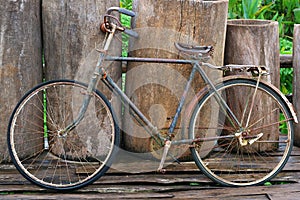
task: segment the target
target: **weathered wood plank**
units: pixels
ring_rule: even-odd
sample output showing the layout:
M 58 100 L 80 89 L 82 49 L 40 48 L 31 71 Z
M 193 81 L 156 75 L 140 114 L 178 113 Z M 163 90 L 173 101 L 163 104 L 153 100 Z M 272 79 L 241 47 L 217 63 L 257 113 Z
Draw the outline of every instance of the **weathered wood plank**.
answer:
M 215 185 L 211 180 L 200 172 L 196 173 L 189 173 L 183 172 L 177 171 L 179 172 L 170 172 L 166 174 L 146 173 L 148 174 L 113 174 L 109 173 L 97 180 L 95 184 L 101 185 L 112 184 L 155 184 L 163 185 L 174 184 L 187 184 L 191 183 L 204 184 Z M 13 184 L 17 184 L 21 185 L 25 184 L 25 185 L 30 183 L 24 179 L 17 171 L 7 173 L 2 171 L 0 174 L 0 185 Z M 286 172 L 284 171 L 271 180 L 274 182 L 285 182 L 294 183 L 299 181 L 300 176 L 300 172 L 288 171 Z
M 28 189 L 26 193 L 17 190 L 19 188 L 13 185 L 6 187 L 12 189 L 8 193 L 14 193 L 14 194 L 3 196 L 6 199 L 16 198 L 29 199 L 35 198 L 36 199 L 43 198 L 52 199 L 60 197 L 61 198 L 95 198 L 96 196 L 100 199 L 105 198 L 112 198 L 116 199 L 121 198 L 159 198 L 190 199 L 205 199 L 209 198 L 220 199 L 267 199 L 272 196 L 281 199 L 285 196 L 285 199 L 296 199 L 300 193 L 300 184 L 288 184 L 286 185 L 258 186 L 239 188 L 229 188 L 215 187 L 183 185 L 175 185 L 166 187 L 155 185 L 156 186 L 146 185 L 139 186 L 129 185 L 108 185 L 104 186 L 92 185 L 80 190 L 69 193 L 55 193 L 52 191 L 33 191 L 35 187 L 22 187 Z M 13 188 L 18 188 L 14 190 Z M 2 186 L 0 188 L 1 191 Z
M 296 86 L 294 87 L 293 88 L 293 102 L 295 109 L 296 113 L 298 113 L 298 117 L 299 119 L 300 105 L 300 100 L 299 102 L 300 94 L 299 80 L 300 78 L 300 26 L 299 24 L 295 24 L 294 28 L 294 32 L 293 51 L 293 61 L 294 71 L 293 86 Z M 294 128 L 295 132 L 294 146 L 295 145 L 299 147 L 300 147 L 300 124 L 295 124 Z
M 288 54 L 281 54 L 280 57 L 280 67 L 283 68 L 292 68 L 293 66 L 293 56 Z
M 99 53 L 95 50 L 102 47 L 102 43 L 106 35 L 99 31 L 99 25 L 103 20 L 103 16 L 108 8 L 119 4 L 119 0 L 111 0 L 109 1 L 97 0 L 75 1 L 63 0 L 60 1 L 52 0 L 42 2 L 43 28 L 44 52 L 46 66 L 45 71 L 45 80 L 62 79 L 74 79 L 88 84 L 97 64 Z M 95 153 L 102 154 L 98 146 L 105 146 L 105 140 L 98 139 L 99 133 L 99 129 L 106 130 L 101 125 L 96 128 L 91 128 L 93 120 L 89 120 L 89 123 L 82 121 L 80 129 L 88 131 L 88 137 L 79 136 L 82 144 L 77 143 L 77 152 L 83 151 L 87 148 L 85 144 Z M 56 120 L 56 125 L 64 123 L 78 114 L 72 109 L 73 115 L 71 113 L 62 123 L 57 116 L 64 110 L 70 111 L 73 106 L 79 108 L 81 104 L 81 99 L 82 95 L 74 96 L 77 93 L 73 93 L 72 101 L 67 99 L 66 103 L 52 104 L 47 104 L 47 110 L 53 109 L 56 114 L 50 117 Z M 121 69 L 119 61 L 118 62 L 106 63 L 104 67 L 116 83 L 121 84 Z M 56 137 L 54 140 L 52 148 L 53 152 L 59 154 L 60 151 L 65 151 L 68 156 L 72 155 L 75 152 L 65 145 L 63 150 Z M 109 53 L 113 55 L 121 55 L 121 43 L 117 40 L 113 40 Z M 110 101 L 112 98 L 112 94 L 108 88 L 100 81 L 97 87 Z M 121 103 L 117 101 L 114 105 L 114 110 L 118 120 L 121 116 Z M 97 115 L 94 107 L 89 106 L 88 112 L 94 120 Z M 76 143 L 76 137 L 72 137 L 68 142 L 70 145 L 72 142 Z M 49 92 L 47 96 L 50 100 L 52 95 L 58 95 Z M 53 131 L 54 128 L 48 125 L 48 129 Z M 80 103 L 76 105 L 76 99 Z M 48 105 L 54 105 L 53 108 L 49 106 Z M 65 93 L 59 95 L 67 95 Z M 97 125 L 100 124 L 97 120 Z M 93 138 L 91 141 L 89 138 Z
M 288 199 L 293 199 L 293 195 L 299 194 L 300 190 L 299 184 L 292 184 L 267 186 L 259 186 L 251 187 L 251 191 L 248 187 L 240 188 L 226 188 L 213 186 L 213 183 L 206 183 L 188 182 L 177 179 L 170 182 L 169 180 L 165 179 L 166 175 L 160 175 L 162 178 L 153 179 L 149 181 L 154 175 L 136 175 L 132 176 L 105 176 L 101 179 L 105 182 L 97 182 L 82 189 L 68 193 L 64 193 L 58 194 L 38 187 L 32 184 L 4 184 L 0 184 L 0 194 L 12 194 L 10 195 L 1 195 L 1 199 L 12 199 L 16 198 L 29 199 L 54 199 L 59 197 L 64 199 L 71 198 L 82 198 L 93 199 L 112 198 L 116 199 L 121 198 L 157 198 L 194 199 L 198 198 L 215 199 L 267 199 L 268 196 L 279 197 L 284 196 Z M 189 180 L 194 182 L 194 178 Z
M 262 197 L 262 195 L 265 195 L 266 197 L 265 199 L 271 199 L 267 197 L 277 196 L 279 197 L 282 196 L 286 198 L 277 198 L 280 199 L 295 199 L 299 198 L 300 189 L 300 185 L 299 184 L 295 184 L 293 185 L 276 185 L 268 187 L 269 186 L 259 186 L 244 188 L 245 189 L 239 188 L 218 188 L 211 190 L 210 189 L 206 190 L 196 191 L 198 190 L 188 191 L 183 191 L 171 193 L 177 198 L 181 199 L 180 198 L 196 196 L 198 195 L 199 197 L 204 199 L 208 198 L 223 199 L 232 199 L 233 197 L 237 198 L 238 197 L 241 199 L 247 199 L 250 195 L 254 200 L 256 196 Z
M 223 65 L 223 58 L 228 1 L 221 0 L 215 1 L 195 1 L 185 0 L 177 1 L 155 0 L 135 0 L 133 3 L 133 10 L 137 13 L 137 17 L 133 19 L 133 26 L 139 34 L 139 39 L 131 39 L 129 46 L 129 56 L 161 58 L 178 58 L 182 56 L 174 46 L 174 42 L 179 42 L 194 45 L 213 45 L 215 49 L 213 60 L 219 65 Z M 126 80 L 126 93 L 142 112 L 163 134 L 167 132 L 166 129 L 171 123 L 175 113 L 178 104 L 184 89 L 184 85 L 188 79 L 192 67 L 189 65 L 183 65 L 147 63 L 139 63 L 129 62 Z M 144 129 L 135 121 L 128 110 L 125 110 L 124 119 L 124 145 L 126 149 L 134 152 L 138 152 L 149 157 L 159 157 L 162 153 L 162 151 L 152 138 L 146 134 Z M 191 100 L 196 92 L 204 86 L 204 82 L 201 77 L 197 74 L 187 95 L 187 103 Z M 169 149 L 175 157 L 188 157 L 185 152 L 189 153 L 188 147 L 180 148 L 174 146 Z M 221 72 L 207 69 L 209 75 L 213 80 L 223 77 Z M 180 136 L 178 128 L 182 127 L 183 119 L 179 117 L 176 129 L 174 133 L 177 140 Z M 216 119 L 212 117 L 208 119 Z
M 269 186 L 260 186 L 233 188 L 229 187 L 221 187 L 217 185 L 201 173 L 195 166 L 193 162 L 183 162 L 182 165 L 170 164 L 167 168 L 169 169 L 166 174 L 160 174 L 153 172 L 142 172 L 130 174 L 128 168 L 124 171 L 111 170 L 104 176 L 99 179 L 95 183 L 81 189 L 67 193 L 59 193 L 41 188 L 30 183 L 23 178 L 18 172 L 13 165 L 0 165 L 0 199 L 69 199 L 73 198 L 78 199 L 122 199 L 126 198 L 133 199 L 159 198 L 180 199 L 228 199 L 232 200 L 245 199 L 257 200 L 282 199 L 297 199 L 300 194 L 300 169 L 299 165 L 300 161 L 298 154 L 299 148 L 295 147 L 293 151 L 293 154 L 284 170 L 271 180 L 273 185 Z M 127 160 L 128 167 L 138 166 L 142 163 L 139 159 L 137 162 L 131 162 L 133 158 L 128 157 L 118 160 L 117 164 L 123 163 L 125 166 Z M 153 161 L 148 161 L 143 165 L 153 164 Z M 275 185 L 283 182 L 288 183 L 283 185 Z M 296 166 L 290 167 L 292 165 Z
M 226 41 L 225 50 L 225 56 L 224 64 L 246 64 L 263 65 L 267 67 L 271 75 L 267 79 L 275 86 L 279 87 L 280 83 L 280 71 L 279 73 L 280 65 L 279 38 L 278 31 L 278 22 L 267 20 L 248 20 L 240 19 L 238 20 L 228 20 L 227 25 Z
M 33 199 L 31 200 L 40 199 L 46 199 L 50 200 L 55 199 L 95 199 L 95 200 L 102 199 L 139 199 L 156 198 L 154 199 L 163 198 L 173 198 L 174 196 L 170 194 L 152 193 L 115 193 L 111 192 L 113 193 L 103 193 L 99 194 L 99 193 L 78 194 L 74 194 L 68 193 L 64 194 L 60 193 L 47 193 L 23 194 L 3 195 L 2 194 L 0 198 L 9 200 L 10 199 L 14 200 L 17 199 L 26 199 L 28 200 Z
M 7 148 L 6 139 L 7 127 L 11 113 L 19 100 L 25 93 L 35 85 L 42 82 L 42 56 L 41 25 L 40 8 L 41 0 L 34 0 L 30 1 L 1 1 L 0 12 L 1 14 L 0 23 L 0 89 L 1 93 L 0 100 L 0 163 L 9 159 Z M 27 113 L 32 115 L 32 111 L 26 111 Z
M 108 173 L 137 173 L 135 174 L 141 173 L 152 172 L 156 171 L 159 165 L 159 160 L 150 160 L 140 157 L 134 155 L 136 154 L 124 153 L 124 152 L 119 154 Z M 195 165 L 194 161 L 189 161 L 191 162 L 183 162 L 179 165 L 176 163 L 167 162 L 166 161 L 165 166 L 168 172 L 198 172 L 199 168 Z M 285 170 L 296 170 L 300 169 L 299 165 L 300 161 L 300 148 L 298 147 L 293 147 L 292 153 L 290 158 L 285 168 Z M 135 163 L 139 163 L 138 165 Z

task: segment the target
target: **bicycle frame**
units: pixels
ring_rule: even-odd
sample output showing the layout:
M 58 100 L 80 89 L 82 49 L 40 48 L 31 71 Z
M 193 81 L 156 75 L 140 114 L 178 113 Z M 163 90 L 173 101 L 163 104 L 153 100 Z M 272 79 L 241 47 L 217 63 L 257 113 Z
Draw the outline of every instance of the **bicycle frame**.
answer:
M 214 85 L 201 66 L 205 66 L 216 69 L 223 69 L 223 68 L 206 63 L 199 60 L 163 59 L 165 58 L 149 58 L 127 57 L 114 57 L 106 55 L 112 40 L 117 29 L 116 25 L 112 24 L 112 29 L 108 34 L 103 50 L 99 50 L 99 58 L 92 77 L 88 86 L 88 88 L 78 116 L 71 124 L 60 133 L 60 135 L 65 136 L 70 131 L 77 126 L 84 117 L 84 115 L 88 107 L 91 97 L 92 92 L 95 91 L 98 82 L 100 78 L 109 89 L 121 99 L 122 103 L 128 106 L 140 124 L 144 124 L 144 128 L 159 146 L 164 147 L 164 150 L 158 170 L 159 171 L 163 171 L 163 166 L 167 155 L 170 155 L 174 160 L 178 162 L 175 157 L 167 153 L 171 145 L 191 144 L 202 141 L 212 141 L 216 139 L 213 137 L 204 139 L 202 138 L 188 139 L 182 138 L 179 140 L 172 141 L 174 135 L 173 133 L 177 123 L 193 80 L 196 72 L 198 72 L 205 82 L 210 88 L 219 105 L 222 107 L 239 127 L 239 132 L 242 133 L 243 129 L 241 124 L 237 118 L 233 113 L 225 101 L 218 92 Z M 104 61 L 118 61 L 156 63 L 185 64 L 189 64 L 192 66 L 192 70 L 190 74 L 179 103 L 174 117 L 169 128 L 166 138 L 163 138 L 157 129 L 145 116 L 118 86 L 107 73 L 102 65 Z M 218 138 L 230 138 L 239 137 L 235 134 L 232 135 L 218 136 Z M 257 88 L 262 74 L 260 69 L 258 69 Z
M 143 127 L 149 127 L 150 130 L 147 130 L 151 137 L 157 136 L 162 141 L 158 142 L 162 147 L 164 144 L 163 140 L 171 140 L 173 136 L 173 133 L 180 115 L 193 79 L 194 79 L 195 73 L 198 72 L 204 80 L 214 91 L 221 105 L 225 107 L 229 111 L 229 115 L 231 115 L 235 121 L 239 124 L 239 122 L 235 116 L 229 108 L 224 99 L 218 94 L 216 89 L 204 71 L 201 66 L 213 66 L 208 63 L 201 62 L 197 60 L 166 59 L 154 58 L 121 57 L 114 57 L 106 56 L 106 53 L 109 47 L 115 33 L 117 27 L 113 27 L 112 31 L 109 33 L 103 49 L 100 52 L 97 65 L 94 71 L 93 77 L 91 79 L 89 84 L 87 93 L 78 116 L 76 120 L 65 129 L 61 134 L 66 134 L 78 125 L 83 118 L 89 104 L 91 96 L 92 91 L 94 91 L 99 78 L 100 77 L 107 87 L 120 98 L 125 105 L 128 105 L 137 116 L 146 126 Z M 145 116 L 126 95 L 118 86 L 106 72 L 102 66 L 103 61 L 119 61 L 136 62 L 159 63 L 182 64 L 189 64 L 193 67 L 187 82 L 179 103 L 174 117 L 169 128 L 168 134 L 167 138 L 161 138 L 160 134 L 157 129 Z M 184 139 L 176 141 L 172 141 L 172 144 L 178 145 L 183 144 L 191 143 L 200 140 L 198 139 Z
M 205 63 L 194 60 L 169 59 L 153 58 L 126 57 L 111 57 L 109 56 L 104 59 L 107 61 L 120 61 L 133 62 L 154 63 L 158 63 L 181 64 L 189 64 L 192 66 L 192 70 L 190 74 L 187 82 L 185 86 L 184 91 L 181 97 L 174 116 L 168 131 L 168 136 L 167 140 L 171 140 L 172 136 L 180 115 L 183 107 L 186 100 L 187 95 L 190 88 L 196 72 L 200 73 L 201 76 L 204 80 L 214 91 L 216 95 L 222 106 L 225 106 L 229 113 L 235 120 L 238 124 L 240 123 L 227 105 L 224 99 L 218 94 L 216 89 L 200 65 L 210 65 L 209 63 Z M 146 127 L 150 127 L 150 133 L 152 138 L 154 134 L 159 135 L 159 132 L 157 132 L 157 128 L 153 126 L 153 125 L 134 104 L 120 88 L 116 84 L 107 73 L 102 80 L 109 88 L 123 100 L 123 103 L 127 104 L 137 115 L 141 120 L 145 123 Z M 184 140 L 172 141 L 172 144 L 178 145 L 182 144 L 191 143 L 199 140 L 200 139 L 188 140 Z

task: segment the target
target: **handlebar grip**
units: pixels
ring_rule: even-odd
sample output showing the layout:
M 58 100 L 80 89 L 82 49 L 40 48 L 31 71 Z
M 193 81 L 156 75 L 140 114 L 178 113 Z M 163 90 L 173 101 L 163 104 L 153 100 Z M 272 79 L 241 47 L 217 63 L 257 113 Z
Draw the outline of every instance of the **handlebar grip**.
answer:
M 124 33 L 125 33 L 130 36 L 136 38 L 138 38 L 139 37 L 137 32 L 134 31 L 129 29 L 125 29 Z
M 135 17 L 135 13 L 134 12 L 123 8 L 119 8 L 119 12 L 122 14 L 123 14 L 127 15 L 131 17 Z

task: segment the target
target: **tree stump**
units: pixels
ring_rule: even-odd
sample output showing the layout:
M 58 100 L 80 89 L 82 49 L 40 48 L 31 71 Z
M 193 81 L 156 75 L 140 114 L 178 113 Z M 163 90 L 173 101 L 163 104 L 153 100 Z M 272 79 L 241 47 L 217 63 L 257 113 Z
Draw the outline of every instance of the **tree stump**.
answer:
M 262 20 L 229 20 L 227 23 L 227 29 L 225 51 L 225 57 L 224 64 L 258 65 L 265 65 L 269 71 L 270 75 L 271 76 L 263 77 L 263 79 L 270 82 L 277 87 L 279 87 L 280 81 L 280 65 L 279 42 L 278 23 L 274 21 Z M 238 108 L 235 109 L 235 105 L 243 105 L 244 98 L 235 91 L 230 95 L 227 95 L 228 99 L 227 99 L 229 106 L 233 109 L 236 114 L 238 114 Z M 260 100 L 257 102 L 258 107 L 263 107 L 263 109 L 258 110 L 254 113 L 269 113 L 273 106 L 260 97 L 256 97 Z M 263 151 L 269 148 L 272 148 L 272 144 L 258 147 L 256 147 Z M 278 139 L 278 134 L 269 134 L 274 140 Z M 231 72 L 226 75 L 241 74 L 240 72 Z M 277 130 L 273 130 L 274 133 L 279 132 L 279 126 Z M 242 72 L 243 76 L 248 73 Z M 259 105 L 263 102 L 264 106 Z M 247 75 L 251 76 L 251 72 Z
M 17 103 L 24 94 L 27 91 L 35 85 L 42 82 L 42 50 L 40 18 L 40 0 L 34 0 L 30 1 L 2 1 L 0 8 L 1 17 L 0 20 L 0 84 L 1 91 L 0 104 L 1 121 L 0 126 L 0 162 L 7 159 L 7 145 L 6 143 L 7 127 L 10 116 Z M 27 144 L 31 146 L 36 144 Z
M 186 0 L 180 1 L 158 0 L 135 0 L 133 3 L 133 9 L 137 15 L 131 23 L 139 35 L 139 39 L 131 39 L 129 46 L 129 55 L 137 57 L 176 58 L 185 58 L 178 54 L 173 42 L 178 42 L 195 45 L 213 45 L 215 49 L 213 60 L 217 65 L 223 65 L 223 59 L 228 0 L 212 1 L 194 1 Z M 192 67 L 189 65 L 175 64 L 159 64 L 139 63 L 129 62 L 126 80 L 126 93 L 142 112 L 158 129 L 163 134 L 167 134 L 169 126 L 176 112 L 176 109 L 179 102 Z M 137 153 L 147 157 L 159 157 L 161 151 L 140 124 L 130 115 L 130 111 L 125 110 L 123 125 L 125 150 Z M 197 73 L 191 88 L 189 92 L 187 102 L 189 102 L 196 92 L 204 86 L 204 82 Z M 189 121 L 180 117 L 174 133 L 177 139 L 182 138 L 182 129 L 184 125 L 184 121 Z M 188 146 L 182 147 L 176 148 L 169 150 L 177 157 L 185 157 L 184 152 L 189 149 Z M 205 69 L 212 79 L 215 80 L 222 77 L 222 73 Z M 183 134 L 187 139 L 187 129 Z M 182 115 L 185 111 L 185 106 L 182 113 Z
M 296 24 L 294 25 L 293 50 L 293 67 L 294 71 L 293 84 L 293 104 L 298 115 L 298 119 L 299 119 L 300 107 L 300 100 L 299 102 L 300 96 L 300 89 L 299 85 L 300 73 L 300 24 Z M 300 147 L 300 127 L 299 123 L 294 125 L 295 131 L 295 135 L 294 142 L 295 146 L 296 146 Z
M 73 1 L 67 0 L 48 0 L 43 2 L 42 6 L 43 16 L 43 35 L 46 67 L 45 74 L 46 80 L 59 79 L 74 79 L 88 84 L 93 74 L 98 58 L 99 53 L 95 50 L 103 48 L 103 42 L 105 35 L 100 30 L 100 25 L 103 21 L 103 17 L 106 10 L 110 7 L 120 5 L 118 0 L 107 1 L 99 0 Z M 105 146 L 98 136 L 103 127 L 98 128 L 95 124 L 97 120 L 96 107 L 91 101 L 89 109 L 85 115 L 85 119 L 90 119 L 85 121 L 80 124 L 81 128 L 74 130 L 75 134 L 80 134 L 81 139 L 84 140 L 89 136 L 90 140 L 82 141 L 82 146 L 78 146 L 84 151 L 85 145 L 94 147 L 99 146 Z M 60 113 L 60 110 L 65 110 L 69 107 L 74 109 L 67 109 L 70 113 L 69 117 L 76 117 L 78 110 L 82 104 L 84 95 L 73 96 L 72 102 L 61 102 L 53 109 Z M 119 62 L 105 62 L 104 66 L 107 67 L 107 71 L 115 81 L 121 83 L 121 66 Z M 110 55 L 121 55 L 121 42 L 115 39 L 111 46 Z M 100 80 L 97 88 L 106 95 L 110 101 L 113 97 L 110 92 Z M 121 104 L 113 102 L 115 113 L 120 114 Z M 58 154 L 62 151 L 59 146 L 59 142 L 54 142 L 58 146 L 52 147 L 53 151 Z M 66 152 L 66 154 L 72 156 L 72 152 Z M 92 130 L 91 125 L 97 127 Z M 50 99 L 52 94 L 47 94 Z
M 280 84 L 280 62 L 279 43 L 278 22 L 266 20 L 245 20 L 228 20 L 227 25 L 225 52 L 224 64 L 243 64 L 262 65 L 266 66 L 269 70 L 270 75 L 268 80 L 274 85 L 279 88 Z

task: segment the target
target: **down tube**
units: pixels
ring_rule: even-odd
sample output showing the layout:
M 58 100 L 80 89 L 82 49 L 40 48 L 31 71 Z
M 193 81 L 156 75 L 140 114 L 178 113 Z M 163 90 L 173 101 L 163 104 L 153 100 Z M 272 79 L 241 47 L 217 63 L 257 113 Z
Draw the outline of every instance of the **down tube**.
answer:
M 118 86 L 111 78 L 108 74 L 105 78 L 106 79 L 102 79 L 106 85 L 107 83 L 109 88 L 110 87 L 113 91 L 115 93 L 123 100 L 124 100 L 125 103 L 129 105 L 129 107 L 133 109 L 133 110 L 144 123 L 149 127 L 151 131 L 150 135 L 153 137 L 154 135 L 159 134 L 158 130 L 157 129 L 143 114 L 135 105 L 126 95 Z

